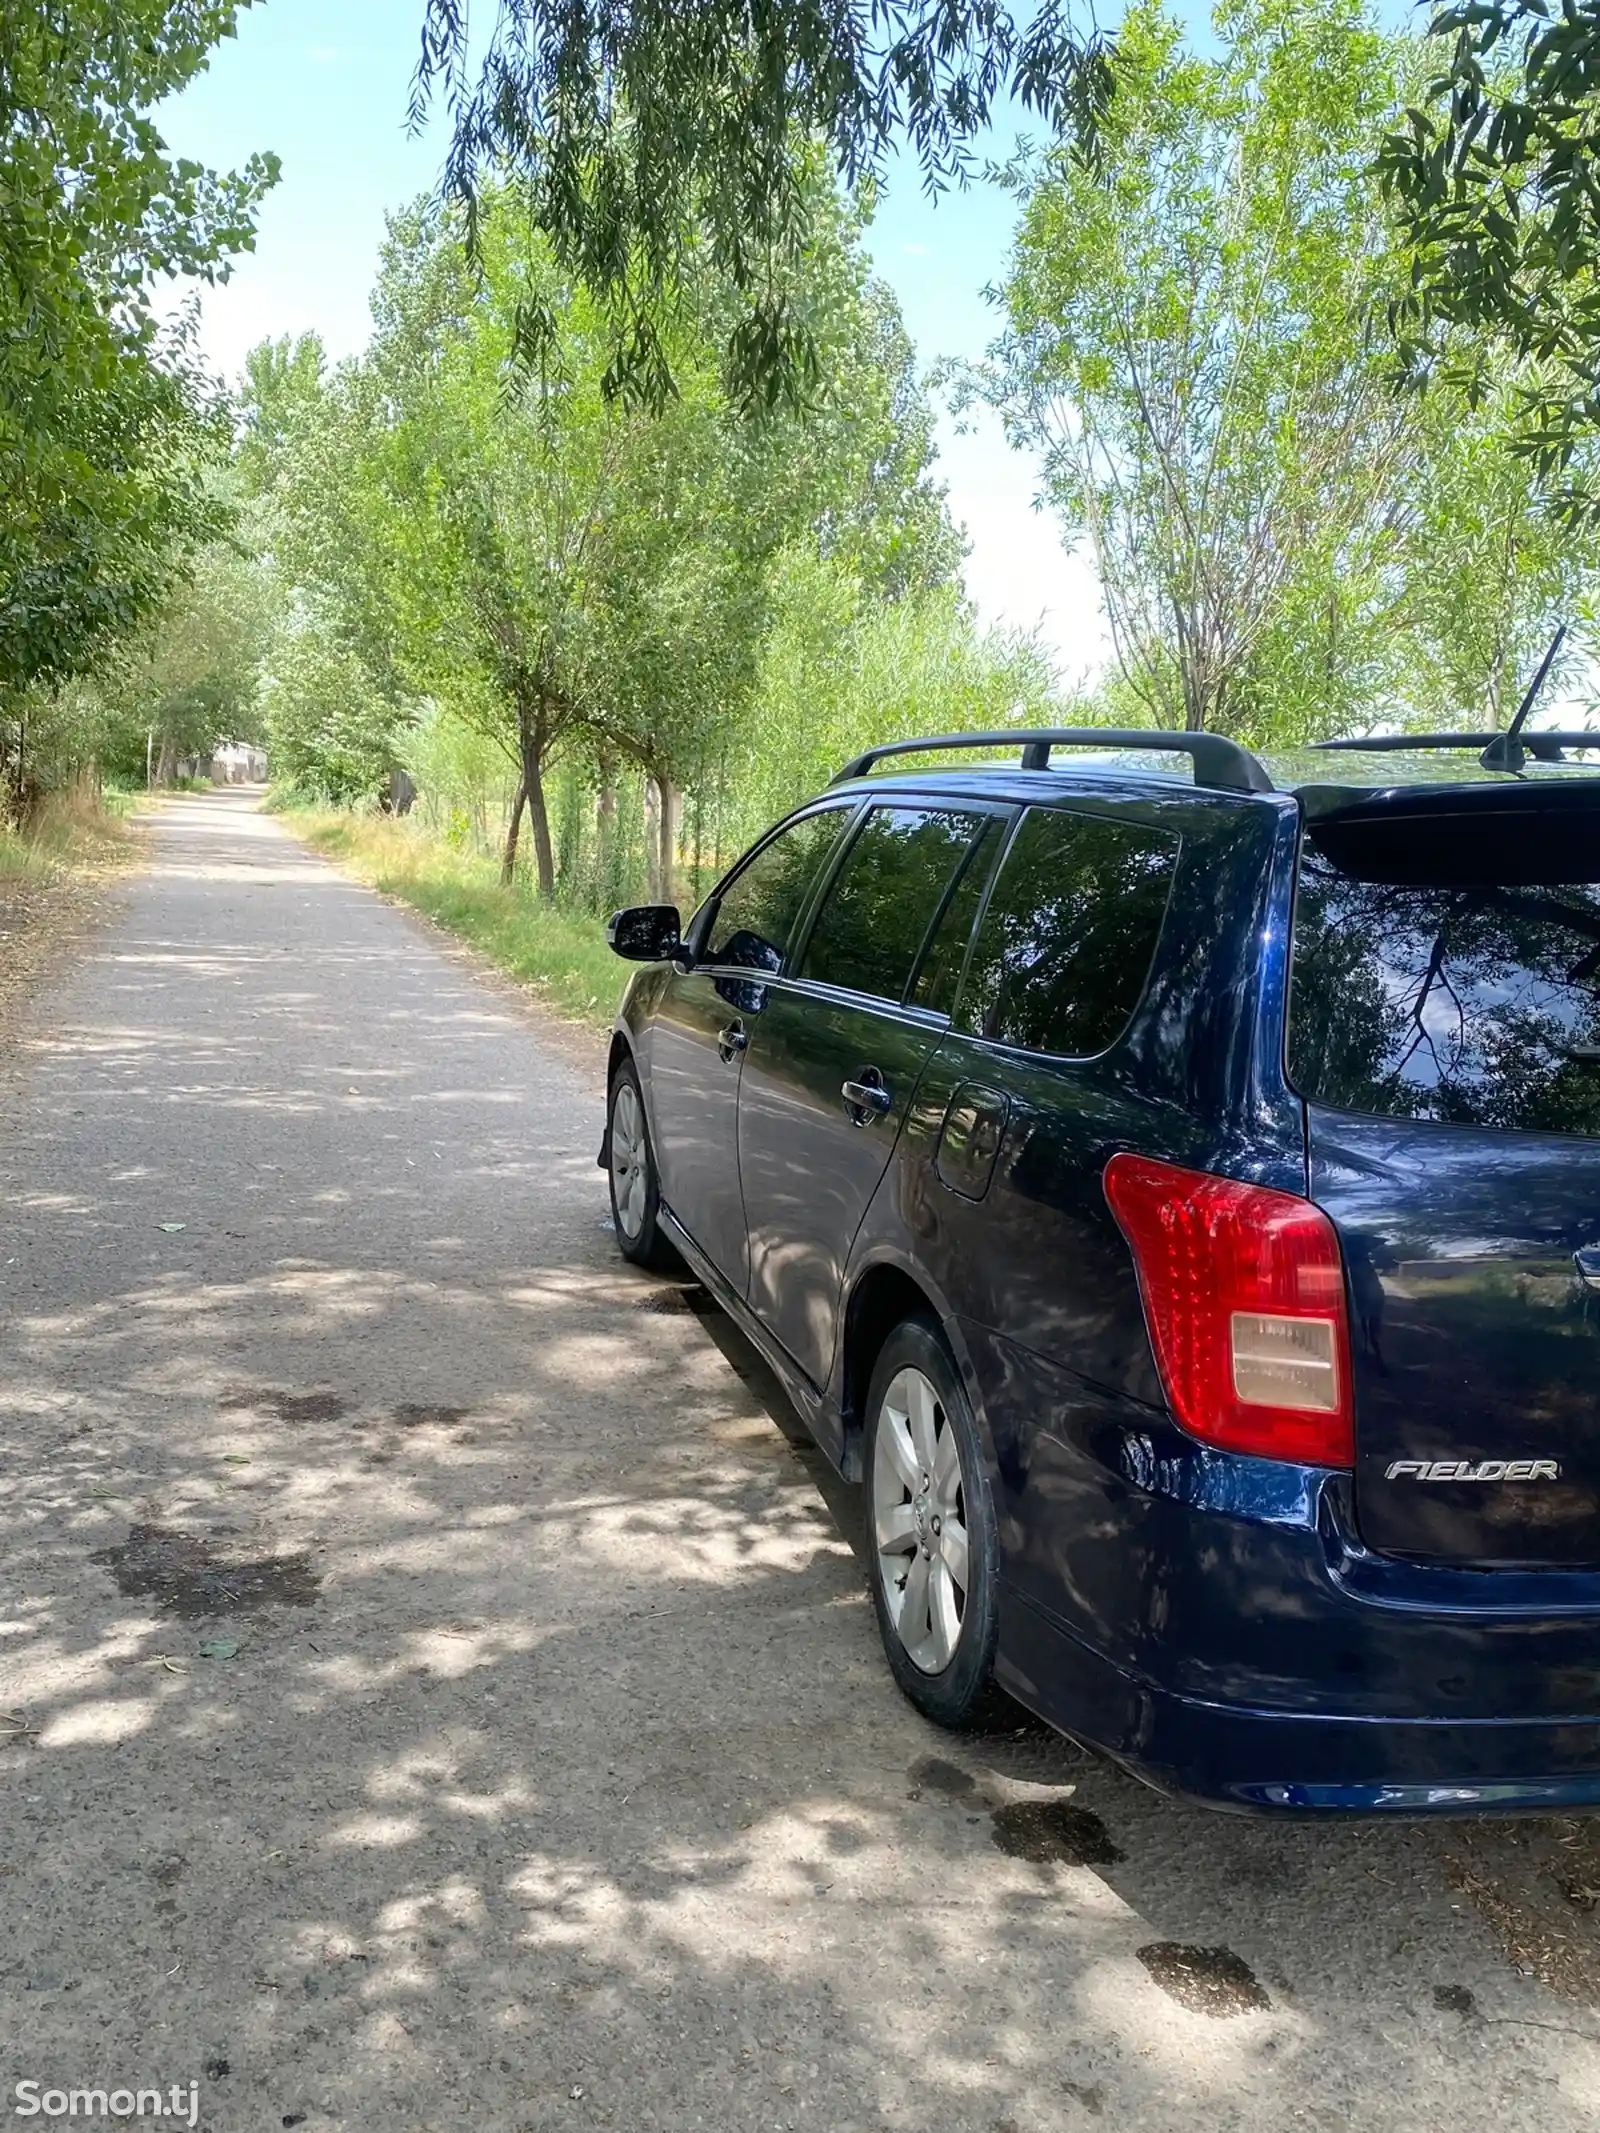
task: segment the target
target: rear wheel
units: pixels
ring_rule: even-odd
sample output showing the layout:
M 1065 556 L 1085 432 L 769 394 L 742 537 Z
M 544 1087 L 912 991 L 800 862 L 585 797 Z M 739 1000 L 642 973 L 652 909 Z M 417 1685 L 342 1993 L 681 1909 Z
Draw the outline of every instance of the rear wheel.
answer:
M 912 1318 L 889 1335 L 874 1370 L 867 1408 L 865 1512 L 869 1573 L 880 1631 L 892 1671 L 903 1692 L 935 1722 L 958 1730 L 984 1725 L 1005 1707 L 992 1679 L 998 1631 L 998 1535 L 975 1422 L 952 1360 L 934 1323 Z
M 630 1060 L 621 1061 L 611 1081 L 608 1135 L 608 1167 L 613 1225 L 620 1250 L 631 1262 L 656 1271 L 676 1271 L 682 1262 L 658 1227 L 659 1193 L 653 1149 L 636 1070 Z

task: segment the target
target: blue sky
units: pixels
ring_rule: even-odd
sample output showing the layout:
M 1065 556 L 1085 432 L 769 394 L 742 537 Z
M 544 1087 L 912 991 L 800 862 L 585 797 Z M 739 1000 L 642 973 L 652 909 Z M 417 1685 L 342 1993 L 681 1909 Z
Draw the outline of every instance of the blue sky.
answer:
M 368 300 L 386 211 L 435 185 L 444 149 L 442 124 L 408 139 L 404 121 L 421 19 L 420 0 L 266 0 L 241 15 L 238 37 L 218 50 L 206 74 L 158 115 L 171 149 L 215 166 L 235 166 L 256 148 L 278 152 L 284 175 L 262 211 L 256 252 L 239 262 L 230 284 L 204 297 L 204 344 L 214 366 L 233 377 L 249 347 L 264 337 L 317 330 L 335 356 L 355 352 L 368 336 Z M 991 418 L 964 436 L 946 418 L 940 426 L 941 473 L 969 540 L 968 589 L 983 619 L 1039 629 L 1067 679 L 1098 669 L 1105 656 L 1094 574 L 1085 560 L 1064 550 L 1054 519 L 1033 509 L 1034 467 L 1009 448 Z M 869 239 L 879 272 L 895 289 L 922 362 L 981 354 L 996 325 L 980 291 L 1003 268 L 1014 213 L 1010 200 L 985 186 L 927 202 L 910 173 L 893 173 Z M 1009 132 L 994 143 L 999 155 L 1012 146 Z

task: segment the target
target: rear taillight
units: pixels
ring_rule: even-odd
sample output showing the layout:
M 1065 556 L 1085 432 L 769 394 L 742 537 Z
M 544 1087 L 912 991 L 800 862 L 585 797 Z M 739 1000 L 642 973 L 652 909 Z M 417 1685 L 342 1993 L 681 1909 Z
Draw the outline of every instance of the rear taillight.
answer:
M 1133 1252 L 1156 1362 L 1173 1415 L 1189 1433 L 1218 1448 L 1316 1465 L 1349 1466 L 1354 1462 L 1349 1350 L 1342 1264 L 1336 1234 L 1328 1218 L 1304 1198 L 1121 1152 L 1108 1162 L 1103 1178 L 1107 1200 Z

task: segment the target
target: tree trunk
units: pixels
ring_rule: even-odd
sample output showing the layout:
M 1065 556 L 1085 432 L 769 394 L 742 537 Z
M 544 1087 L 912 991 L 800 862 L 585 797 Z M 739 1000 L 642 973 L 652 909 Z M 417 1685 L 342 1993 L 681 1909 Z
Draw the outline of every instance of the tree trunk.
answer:
M 155 784 L 161 788 L 170 788 L 175 782 L 177 766 L 177 745 L 175 735 L 168 730 L 161 735 L 159 751 L 155 774 Z
M 607 863 L 615 833 L 617 809 L 615 754 L 609 749 L 602 749 L 597 760 L 599 787 L 596 809 L 596 830 L 602 871 Z
M 664 901 L 661 879 L 661 856 L 662 844 L 659 826 L 659 785 L 654 775 L 647 775 L 644 782 L 644 813 L 648 900 L 654 903 Z
M 0 723 L 0 827 L 22 828 L 25 808 L 25 717 L 20 709 L 11 725 L 11 742 L 8 746 L 5 723 Z
M 519 777 L 513 799 L 502 859 L 501 885 L 508 888 L 513 885 L 518 851 L 521 820 L 526 798 L 526 782 Z
M 554 854 L 542 771 L 552 740 L 551 707 L 536 677 L 530 677 L 516 698 L 517 730 L 521 775 L 519 794 L 526 805 L 534 842 L 538 893 L 541 899 L 552 899 L 555 892 Z
M 555 871 L 553 846 L 541 766 L 536 756 L 528 760 L 524 775 L 529 814 L 534 840 L 539 896 L 546 900 L 553 899 L 555 892 Z
M 656 780 L 659 797 L 658 833 L 659 837 L 659 901 L 664 904 L 676 901 L 676 877 L 682 813 L 682 794 L 668 774 L 660 773 Z

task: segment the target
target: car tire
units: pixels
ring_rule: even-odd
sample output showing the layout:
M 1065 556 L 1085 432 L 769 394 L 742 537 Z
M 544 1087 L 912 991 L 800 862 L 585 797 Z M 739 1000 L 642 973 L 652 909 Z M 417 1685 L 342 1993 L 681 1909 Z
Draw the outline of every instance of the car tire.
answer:
M 885 1341 L 873 1372 L 866 1405 L 864 1519 L 869 1578 L 878 1624 L 891 1670 L 904 1694 L 935 1723 L 954 1730 L 978 1729 L 1002 1718 L 1009 1705 L 992 1680 L 998 1635 L 999 1542 L 997 1524 L 978 1431 L 950 1351 L 931 1318 L 904 1321 Z
M 660 1273 L 681 1270 L 680 1257 L 659 1228 L 659 1187 L 654 1152 L 638 1076 L 632 1060 L 624 1058 L 617 1067 L 610 1082 L 606 1144 L 606 1163 L 615 1236 L 623 1256 L 635 1264 Z

